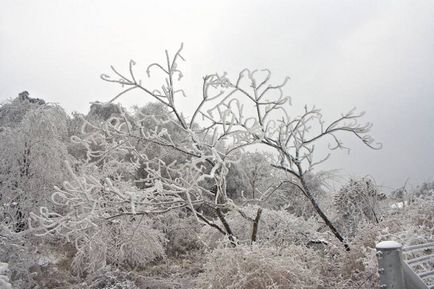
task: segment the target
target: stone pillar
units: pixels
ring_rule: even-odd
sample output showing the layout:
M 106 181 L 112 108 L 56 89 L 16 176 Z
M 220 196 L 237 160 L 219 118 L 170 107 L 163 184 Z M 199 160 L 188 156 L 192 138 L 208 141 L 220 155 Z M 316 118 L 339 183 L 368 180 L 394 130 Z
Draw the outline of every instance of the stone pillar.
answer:
M 402 246 L 400 243 L 393 241 L 384 241 L 377 244 L 376 246 L 378 263 L 379 267 L 380 283 L 380 289 L 406 289 L 405 286 L 402 258 Z

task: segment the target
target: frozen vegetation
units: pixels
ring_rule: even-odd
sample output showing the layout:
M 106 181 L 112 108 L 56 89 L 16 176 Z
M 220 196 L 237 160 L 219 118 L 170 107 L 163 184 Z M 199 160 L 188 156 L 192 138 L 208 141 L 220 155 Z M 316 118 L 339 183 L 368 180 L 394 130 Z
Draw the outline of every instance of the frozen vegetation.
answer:
M 178 288 L 242 289 L 253 288 L 379 288 L 375 247 L 379 241 L 392 240 L 409 245 L 431 241 L 434 234 L 434 183 L 427 182 L 412 190 L 402 187 L 386 195 L 370 177 L 353 178 L 336 191 L 329 184 L 335 175 L 318 169 L 330 155 L 318 155 L 315 147 L 327 145 L 330 150 L 346 149 L 344 139 L 355 138 L 369 149 L 381 149 L 369 134 L 371 124 L 363 122 L 363 113 L 353 110 L 338 116 L 331 122 L 324 122 L 320 109 L 307 107 L 297 115 L 288 115 L 290 100 L 285 93 L 286 79 L 276 83 L 269 70 L 243 70 L 234 79 L 225 74 L 210 74 L 203 77 L 203 94 L 193 113 L 189 116 L 176 105 L 186 97 L 181 87 L 182 46 L 174 55 L 166 54 L 166 62 L 140 67 L 151 77 L 162 80 L 158 89 L 146 86 L 147 78 L 139 79 L 135 62 L 131 61 L 125 69 L 111 68 L 111 75 L 103 74 L 102 79 L 118 86 L 121 91 L 108 103 L 93 102 L 88 113 L 67 115 L 61 107 L 32 97 L 26 92 L 0 106 L 0 288 L 26 289 L 31 288 L 89 288 L 93 289 Z M 143 105 L 127 110 L 117 102 L 134 90 L 144 94 Z

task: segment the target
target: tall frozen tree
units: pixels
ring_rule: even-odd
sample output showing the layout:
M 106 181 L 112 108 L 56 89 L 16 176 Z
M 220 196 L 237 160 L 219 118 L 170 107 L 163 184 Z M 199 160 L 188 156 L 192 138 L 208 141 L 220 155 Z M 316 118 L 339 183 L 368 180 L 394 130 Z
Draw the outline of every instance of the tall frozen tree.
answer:
M 60 185 L 64 179 L 64 160 L 68 157 L 66 152 L 67 130 L 67 115 L 61 108 L 55 105 L 47 104 L 42 100 L 30 98 L 27 92 L 23 92 L 16 99 L 0 107 L 0 136 L 1 140 L 0 145 L 0 186 L 1 190 L 0 197 L 3 205 L 1 218 L 15 230 L 20 231 L 27 228 L 27 219 L 30 212 L 35 211 L 39 206 L 46 205 L 54 185 Z

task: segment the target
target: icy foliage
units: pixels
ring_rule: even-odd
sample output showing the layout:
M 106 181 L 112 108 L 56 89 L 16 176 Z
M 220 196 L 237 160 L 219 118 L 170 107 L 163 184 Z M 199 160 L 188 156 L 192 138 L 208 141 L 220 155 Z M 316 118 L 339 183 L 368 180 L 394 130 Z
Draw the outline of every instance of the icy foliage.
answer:
M 79 289 L 83 288 L 92 289 L 138 289 L 141 287 L 138 287 L 129 275 L 120 271 L 116 270 L 110 270 L 110 266 L 106 268 L 88 276 L 86 281 L 75 286 L 70 289 Z
M 391 213 L 386 220 L 382 222 L 383 230 L 383 234 L 386 236 L 393 236 L 393 239 L 405 245 L 412 245 L 427 242 L 432 242 L 434 234 L 434 198 L 416 199 L 410 204 L 400 210 L 400 212 L 391 211 Z
M 339 220 L 339 224 L 348 237 L 352 237 L 357 234 L 358 226 L 363 222 L 368 222 L 379 223 L 382 216 L 382 208 L 381 201 L 385 199 L 385 195 L 379 192 L 377 187 L 371 178 L 361 178 L 356 180 L 351 179 L 348 184 L 343 186 L 336 195 L 334 201 Z
M 194 252 L 202 247 L 202 242 L 200 241 L 199 234 L 202 225 L 196 222 L 195 218 L 192 215 L 182 211 L 174 210 L 161 215 L 155 216 L 154 220 L 153 227 L 163 232 L 167 241 L 165 245 L 166 254 L 170 257 L 177 257 Z
M 77 251 L 72 262 L 72 269 L 75 274 L 81 275 L 98 271 L 108 265 L 112 265 L 125 268 L 136 269 L 143 269 L 151 262 L 156 260 L 165 258 L 165 250 L 164 245 L 165 241 L 163 233 L 150 227 L 142 217 L 137 220 L 133 218 L 120 218 L 100 225 L 98 229 L 88 234 L 83 234 L 75 240 Z
M 47 205 L 53 186 L 61 184 L 65 176 L 64 160 L 68 158 L 66 147 L 66 124 L 67 116 L 61 107 L 50 105 L 31 106 L 24 111 L 19 123 L 4 123 L 4 127 L 0 131 L 0 157 L 1 161 L 0 166 L 0 188 L 2 192 L 0 197 L 2 202 L 0 219 L 16 231 L 26 229 L 29 212 L 37 210 L 38 206 Z M 12 102 L 8 105 L 9 109 L 21 103 Z
M 322 282 L 319 277 L 320 267 L 320 259 L 314 251 L 301 246 L 297 246 L 291 245 L 285 248 L 278 248 L 271 246 L 262 246 L 258 245 L 250 246 L 246 246 L 240 245 L 235 248 L 227 247 L 218 248 L 211 252 L 208 257 L 207 262 L 204 266 L 205 272 L 199 276 L 199 281 L 201 288 L 214 289 L 246 289 L 255 288 L 259 289 L 274 288 L 313 288 L 317 288 Z
M 426 199 L 430 199 L 434 198 L 434 181 L 430 182 L 425 182 L 421 184 L 421 185 L 417 187 L 414 193 L 414 197 L 419 198 Z
M 9 127 L 14 127 L 19 125 L 27 112 L 31 110 L 39 108 L 41 106 L 45 105 L 45 101 L 29 97 L 29 93 L 27 91 L 23 91 L 18 97 L 9 102 L 3 103 L 0 108 L 0 127 L 11 126 Z
M 379 223 L 366 222 L 362 222 L 359 226 L 358 234 L 354 237 L 350 243 L 352 250 L 349 252 L 336 251 L 332 246 L 330 253 L 334 255 L 334 262 L 335 266 L 329 265 L 331 269 L 324 279 L 331 282 L 328 288 L 378 288 L 378 272 L 377 261 L 375 255 L 375 245 L 381 241 L 391 240 L 395 240 L 404 245 L 409 245 L 432 242 L 434 231 L 434 211 L 432 210 L 434 203 L 423 200 L 415 200 L 415 202 L 404 210 L 383 216 Z
M 306 201 L 306 197 L 300 187 L 294 184 L 286 183 L 287 176 L 284 172 L 273 170 L 273 176 L 274 186 L 270 189 L 265 190 L 266 196 L 264 199 L 263 206 L 274 209 L 283 209 L 297 216 L 303 217 L 306 219 L 313 217 L 317 215 L 314 208 L 311 203 Z M 328 213 L 333 212 L 334 214 L 334 206 L 330 191 L 333 191 L 330 182 L 339 178 L 334 171 L 321 171 L 314 173 L 307 173 L 304 177 L 306 186 L 311 191 L 314 198 L 324 211 Z M 276 182 L 281 185 L 277 188 Z
M 256 241 L 258 243 L 282 247 L 292 244 L 308 246 L 311 241 L 323 240 L 327 243 L 326 239 L 330 237 L 328 234 L 322 234 L 317 232 L 320 226 L 316 220 L 312 219 L 305 220 L 304 218 L 295 216 L 282 209 L 281 210 L 263 209 L 259 223 Z M 253 227 L 253 221 L 257 213 L 258 206 L 247 206 L 245 207 L 240 207 L 238 211 L 232 211 L 227 214 L 226 218 L 239 242 L 243 244 L 250 244 Z M 201 238 L 208 246 L 215 247 L 219 242 L 223 240 L 222 235 L 217 233 L 211 228 L 205 226 L 202 230 Z

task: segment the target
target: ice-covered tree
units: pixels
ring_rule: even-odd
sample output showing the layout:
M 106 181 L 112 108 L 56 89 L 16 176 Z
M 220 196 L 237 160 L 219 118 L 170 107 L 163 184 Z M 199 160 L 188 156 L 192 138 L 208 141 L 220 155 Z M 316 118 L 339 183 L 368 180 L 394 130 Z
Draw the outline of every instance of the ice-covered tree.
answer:
M 110 220 L 127 216 L 134 218 L 144 215 L 159 214 L 175 209 L 184 208 L 191 211 L 196 220 L 211 226 L 235 241 L 235 237 L 224 213 L 227 209 L 237 212 L 252 223 L 252 231 L 256 230 L 261 212 L 259 208 L 255 218 L 248 217 L 227 194 L 227 174 L 232 163 L 239 161 L 239 151 L 248 146 L 255 144 L 268 146 L 274 150 L 279 160 L 271 165 L 286 174 L 286 180 L 262 193 L 251 197 L 265 197 L 284 185 L 298 188 L 312 205 L 315 211 L 340 241 L 344 242 L 344 238 L 319 206 L 311 189 L 307 184 L 307 177 L 314 168 L 328 158 L 315 159 L 315 145 L 325 137 L 331 140 L 330 149 L 344 149 L 340 134 L 352 134 L 370 148 L 377 148 L 369 136 L 370 124 L 358 124 L 363 114 L 353 110 L 340 116 L 326 125 L 319 109 L 306 107 L 300 117 L 287 114 L 290 100 L 283 92 L 288 78 L 279 84 L 271 84 L 271 72 L 267 70 L 253 71 L 244 68 L 233 81 L 226 73 L 220 74 L 214 73 L 203 77 L 201 98 L 190 116 L 180 109 L 179 98 L 187 97 L 185 91 L 177 86 L 183 75 L 178 64 L 183 60 L 182 47 L 171 57 L 166 50 L 166 63 L 153 63 L 145 69 L 148 76 L 162 76 L 163 80 L 159 88 L 153 88 L 137 75 L 136 63 L 131 60 L 125 73 L 111 66 L 112 75 L 103 74 L 101 79 L 121 86 L 121 91 L 109 103 L 115 102 L 119 97 L 132 91 L 141 92 L 150 100 L 158 101 L 167 112 L 163 117 L 160 112 L 138 113 L 136 118 L 132 118 L 120 107 L 119 112 L 102 123 L 85 122 L 81 135 L 72 139 L 87 149 L 87 161 L 80 170 L 71 170 L 72 181 L 59 188 L 53 196 L 54 202 L 67 208 L 71 213 L 64 215 L 45 212 L 35 218 L 42 222 L 47 232 L 58 231 L 70 236 L 93 226 L 101 220 Z M 183 161 L 174 160 L 170 162 L 146 152 L 145 147 L 149 144 L 155 145 L 166 152 L 184 155 Z M 205 207 L 214 212 L 220 223 L 214 221 L 201 210 Z M 154 128 L 143 125 L 157 121 Z M 167 126 L 174 127 L 174 131 L 169 131 Z M 142 170 L 139 179 L 136 172 Z
M 221 102 L 211 109 L 205 116 L 215 125 L 220 125 L 224 127 L 230 127 L 235 131 L 245 132 L 250 138 L 249 143 L 257 143 L 273 148 L 279 157 L 277 162 L 272 166 L 287 173 L 287 179 L 283 182 L 298 188 L 312 205 L 318 215 L 330 229 L 337 239 L 344 243 L 345 247 L 349 249 L 343 236 L 321 208 L 307 182 L 307 178 L 314 168 L 328 159 L 330 154 L 318 159 L 315 149 L 316 145 L 321 145 L 321 141 L 328 138 L 330 140 L 328 148 L 331 150 L 348 149 L 343 143 L 341 136 L 347 134 L 359 139 L 363 144 L 372 149 L 381 149 L 381 144 L 375 143 L 373 139 L 369 134 L 372 125 L 368 123 L 362 124 L 360 120 L 364 113 L 360 113 L 353 109 L 346 113 L 342 114 L 334 120 L 328 123 L 324 122 L 322 111 L 314 107 L 309 108 L 305 106 L 303 113 L 297 117 L 288 114 L 289 97 L 285 96 L 284 91 L 288 78 L 279 85 L 270 84 L 271 72 L 267 70 L 258 71 L 245 69 L 239 73 L 238 77 L 233 81 L 225 76 L 224 81 L 226 85 L 225 95 Z M 210 111 L 225 112 L 225 119 L 214 118 Z M 244 109 L 249 103 L 252 108 L 253 114 L 246 114 Z
M 264 192 L 267 188 L 267 184 L 271 183 L 272 173 L 272 168 L 270 166 L 273 157 L 268 154 L 260 152 L 247 152 L 242 155 L 240 163 L 241 168 L 244 173 L 248 183 L 248 191 L 245 192 L 245 194 L 253 199 L 257 198 L 259 193 Z
M 32 211 L 36 211 L 39 206 L 46 205 L 49 199 L 54 185 L 60 185 L 64 179 L 64 162 L 68 157 L 66 149 L 67 133 L 67 115 L 58 105 L 46 104 L 42 100 L 30 98 L 27 93 L 22 93 L 18 98 L 0 107 L 1 122 L 0 133 L 0 160 L 0 193 L 2 214 L 0 218 L 15 230 L 19 231 L 27 228 L 27 222 L 28 214 Z

